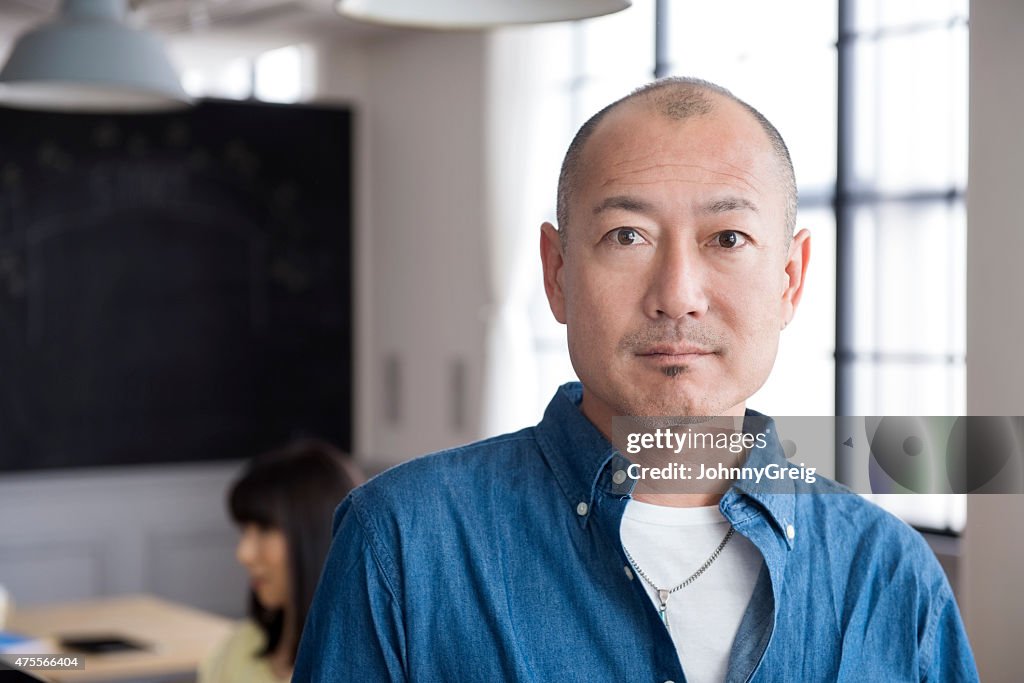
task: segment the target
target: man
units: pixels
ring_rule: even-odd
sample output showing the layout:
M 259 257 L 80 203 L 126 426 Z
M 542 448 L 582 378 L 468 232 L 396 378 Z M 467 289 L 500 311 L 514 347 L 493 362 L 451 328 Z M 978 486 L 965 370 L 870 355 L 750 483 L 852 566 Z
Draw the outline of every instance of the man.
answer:
M 558 191 L 558 229 L 541 226 L 545 289 L 555 318 L 567 325 L 570 356 L 581 382 L 560 388 L 538 426 L 406 463 L 353 492 L 336 511 L 334 543 L 303 635 L 294 681 L 815 681 L 976 680 L 977 676 L 955 601 L 936 559 L 918 534 L 880 509 L 820 478 L 815 493 L 765 492 L 738 480 L 725 493 L 651 492 L 622 474 L 629 462 L 610 444 L 614 416 L 744 416 L 747 398 L 764 383 L 774 362 L 780 331 L 793 316 L 802 292 L 810 245 L 806 230 L 793 235 L 797 190 L 783 139 L 760 114 L 717 86 L 697 80 L 669 79 L 654 83 L 605 108 L 580 129 L 565 158 Z M 776 438 L 750 449 L 747 465 L 787 464 Z

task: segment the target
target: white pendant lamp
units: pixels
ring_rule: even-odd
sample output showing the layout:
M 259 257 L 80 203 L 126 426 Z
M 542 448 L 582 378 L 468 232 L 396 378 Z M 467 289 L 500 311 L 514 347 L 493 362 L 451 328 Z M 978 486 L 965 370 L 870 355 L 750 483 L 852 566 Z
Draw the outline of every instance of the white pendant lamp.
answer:
M 357 20 L 390 25 L 427 28 L 470 29 L 497 27 L 507 25 L 551 22 L 582 19 L 613 13 L 630 7 L 633 0 L 337 0 L 336 7 L 340 13 Z
M 55 19 L 40 25 L 20 36 L 0 74 L 0 104 L 26 109 L 85 112 L 151 112 L 183 108 L 192 102 L 184 91 L 159 39 L 152 33 L 131 28 L 124 23 L 128 0 L 62 0 L 60 12 Z

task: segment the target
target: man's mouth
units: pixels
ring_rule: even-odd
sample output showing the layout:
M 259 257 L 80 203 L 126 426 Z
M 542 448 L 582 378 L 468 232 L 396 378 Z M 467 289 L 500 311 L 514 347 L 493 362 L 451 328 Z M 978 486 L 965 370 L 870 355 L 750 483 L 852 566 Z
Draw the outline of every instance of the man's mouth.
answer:
M 695 345 L 683 344 L 662 344 L 643 348 L 637 354 L 638 356 L 647 357 L 654 359 L 679 360 L 684 360 L 693 359 L 702 356 L 712 355 L 716 351 Z

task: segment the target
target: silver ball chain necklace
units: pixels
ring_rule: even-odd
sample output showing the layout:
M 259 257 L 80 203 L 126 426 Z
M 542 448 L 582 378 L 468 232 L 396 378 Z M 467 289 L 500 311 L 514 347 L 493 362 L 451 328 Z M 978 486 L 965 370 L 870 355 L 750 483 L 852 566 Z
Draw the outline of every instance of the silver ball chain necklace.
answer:
M 722 541 L 702 566 L 681 583 L 670 589 L 663 589 L 658 587 L 639 566 L 624 545 L 623 549 L 628 560 L 635 571 L 647 584 L 656 591 L 660 603 L 658 609 L 659 615 L 667 630 L 671 631 L 667 619 L 667 601 L 672 594 L 688 586 L 698 578 L 715 562 L 734 533 L 734 529 L 731 525 Z

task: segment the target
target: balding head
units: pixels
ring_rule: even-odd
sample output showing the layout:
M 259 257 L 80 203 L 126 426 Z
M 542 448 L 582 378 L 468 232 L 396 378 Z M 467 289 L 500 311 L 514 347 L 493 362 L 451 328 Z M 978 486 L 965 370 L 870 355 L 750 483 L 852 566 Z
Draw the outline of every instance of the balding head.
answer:
M 658 80 L 644 86 L 600 110 L 579 129 L 568 149 L 561 168 L 557 193 L 557 217 L 560 238 L 564 249 L 568 234 L 567 230 L 571 220 L 571 205 L 580 186 L 583 175 L 583 156 L 588 141 L 608 114 L 626 105 L 641 106 L 653 115 L 680 122 L 695 117 L 712 115 L 727 100 L 738 105 L 756 121 L 773 150 L 777 163 L 779 191 L 783 194 L 786 242 L 787 246 L 795 228 L 797 201 L 797 191 L 794 170 L 788 150 L 779 132 L 760 112 L 721 86 L 699 79 L 679 77 L 671 77 Z

